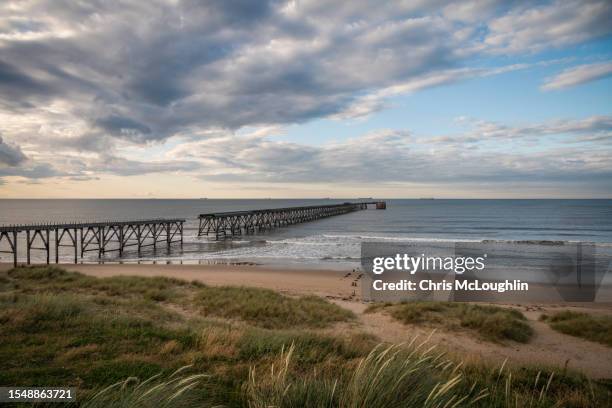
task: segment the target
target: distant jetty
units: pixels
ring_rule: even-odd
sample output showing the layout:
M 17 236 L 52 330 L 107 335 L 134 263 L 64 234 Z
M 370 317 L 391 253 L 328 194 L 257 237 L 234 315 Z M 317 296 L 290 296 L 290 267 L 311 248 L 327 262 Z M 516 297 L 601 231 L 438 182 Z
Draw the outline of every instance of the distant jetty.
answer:
M 361 202 L 347 202 L 340 204 L 262 209 L 247 211 L 237 211 L 200 214 L 198 236 L 207 236 L 213 232 L 217 240 L 229 236 L 239 236 L 243 233 L 250 234 L 275 228 L 319 219 L 331 216 L 344 214 L 355 211 L 368 209 L 368 205 L 375 205 L 376 209 L 386 209 L 386 201 L 363 201 Z

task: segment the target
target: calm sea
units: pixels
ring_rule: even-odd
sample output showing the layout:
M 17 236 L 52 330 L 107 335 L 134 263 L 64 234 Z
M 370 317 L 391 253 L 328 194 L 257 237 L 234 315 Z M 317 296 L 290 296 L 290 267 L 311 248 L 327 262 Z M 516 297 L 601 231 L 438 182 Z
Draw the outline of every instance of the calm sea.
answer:
M 371 239 L 396 241 L 441 240 L 553 240 L 597 242 L 606 247 L 612 246 L 612 200 L 387 200 L 387 210 L 371 209 L 278 229 L 273 231 L 220 242 L 197 237 L 197 215 L 201 213 L 324 204 L 340 203 L 348 200 L 215 200 L 211 199 L 189 200 L 150 199 L 146 200 L 0 200 L 0 224 L 46 222 L 116 220 L 175 217 L 186 218 L 185 243 L 182 250 L 173 247 L 172 251 L 143 252 L 140 259 L 136 252 L 126 252 L 122 262 L 147 262 L 151 261 L 185 263 L 241 262 L 246 261 L 268 264 L 288 264 L 329 267 L 358 266 L 361 241 Z M 0 262 L 10 262 L 10 254 L 0 254 Z M 71 259 L 70 248 L 61 257 L 68 263 Z M 32 256 L 35 261 L 41 261 L 43 254 L 35 251 Z M 110 254 L 103 261 L 114 262 L 119 261 Z M 92 255 L 86 262 L 98 262 L 97 257 Z M 0 245 L 5 249 L 6 241 Z

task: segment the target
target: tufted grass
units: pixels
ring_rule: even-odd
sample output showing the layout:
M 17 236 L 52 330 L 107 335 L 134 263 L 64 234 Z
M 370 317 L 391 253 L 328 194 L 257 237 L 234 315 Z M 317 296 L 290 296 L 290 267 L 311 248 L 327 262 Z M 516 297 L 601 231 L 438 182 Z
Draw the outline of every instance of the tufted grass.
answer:
M 600 343 L 612 347 L 612 316 L 595 315 L 570 311 L 562 311 L 551 315 L 542 315 L 541 320 L 546 321 L 553 329 L 562 333 Z
M 476 305 L 467 303 L 451 302 L 416 301 L 397 304 L 387 303 L 370 305 L 366 311 L 370 313 L 381 311 L 387 312 L 394 318 L 405 324 L 417 324 L 442 327 L 449 329 L 463 328 L 475 332 L 483 339 L 494 342 L 503 342 L 509 340 L 525 343 L 533 336 L 533 330 L 529 325 L 522 313 L 517 310 L 493 306 Z

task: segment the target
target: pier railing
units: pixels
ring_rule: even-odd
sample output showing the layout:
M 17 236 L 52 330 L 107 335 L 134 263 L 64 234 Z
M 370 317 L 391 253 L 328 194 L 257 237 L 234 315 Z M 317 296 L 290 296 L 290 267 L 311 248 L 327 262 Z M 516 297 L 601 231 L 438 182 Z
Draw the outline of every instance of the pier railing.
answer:
M 72 247 L 74 251 L 74 263 L 78 262 L 79 254 L 82 259 L 86 252 L 96 252 L 100 259 L 106 252 L 118 252 L 121 258 L 125 249 L 129 247 L 137 247 L 139 256 L 143 248 L 148 247 L 155 248 L 165 245 L 169 251 L 172 244 L 177 243 L 183 244 L 183 227 L 184 219 L 152 219 L 148 220 L 124 221 L 107 221 L 10 225 L 0 226 L 0 245 L 4 239 L 8 242 L 8 249 L 0 252 L 13 254 L 13 262 L 16 267 L 18 260 L 18 240 L 19 234 L 26 233 L 26 255 L 27 263 L 31 264 L 31 250 L 41 250 L 46 252 L 46 263 L 49 264 L 53 245 L 55 248 L 55 262 L 59 264 L 60 247 Z
M 248 211 L 240 211 L 200 214 L 198 236 L 213 234 L 217 240 L 229 236 L 236 236 L 268 230 L 275 228 L 319 219 L 366 209 L 369 204 L 375 205 L 379 209 L 385 209 L 387 205 L 383 202 L 347 202 L 340 204 L 264 209 Z

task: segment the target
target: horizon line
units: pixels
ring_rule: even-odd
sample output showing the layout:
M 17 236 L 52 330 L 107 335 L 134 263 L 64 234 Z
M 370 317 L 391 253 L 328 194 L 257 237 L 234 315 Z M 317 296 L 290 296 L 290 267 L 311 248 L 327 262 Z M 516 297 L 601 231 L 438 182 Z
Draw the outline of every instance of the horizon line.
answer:
M 337 198 L 331 197 L 255 197 L 235 198 L 229 197 L 201 198 L 197 197 L 193 198 L 163 197 L 60 197 L 1 197 L 0 200 L 197 200 L 201 201 L 216 200 L 331 200 L 352 200 L 356 201 L 371 200 L 406 200 L 429 201 L 454 200 L 612 200 L 612 196 L 608 197 L 511 197 L 488 198 L 470 197 L 408 197 L 369 197 L 365 198 L 353 197 L 339 197 Z

